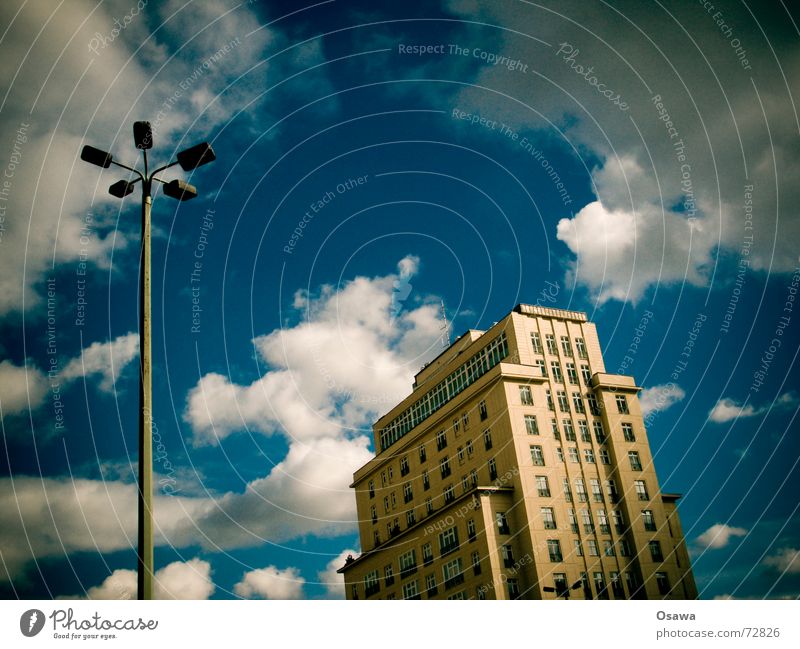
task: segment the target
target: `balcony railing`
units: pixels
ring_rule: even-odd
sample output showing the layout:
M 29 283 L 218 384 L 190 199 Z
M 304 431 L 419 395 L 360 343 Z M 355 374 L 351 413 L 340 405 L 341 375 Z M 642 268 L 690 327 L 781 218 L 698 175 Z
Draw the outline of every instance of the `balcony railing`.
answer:
M 462 584 L 464 581 L 464 577 L 463 573 L 459 573 L 459 574 L 452 577 L 444 581 L 444 586 L 446 590 L 458 585 Z

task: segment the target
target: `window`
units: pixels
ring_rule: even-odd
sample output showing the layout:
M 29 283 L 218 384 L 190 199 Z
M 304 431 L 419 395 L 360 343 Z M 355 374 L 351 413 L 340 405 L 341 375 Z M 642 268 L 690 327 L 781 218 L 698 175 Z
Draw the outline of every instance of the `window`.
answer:
M 444 498 L 445 504 L 449 504 L 455 500 L 455 492 L 452 483 L 445 488 L 444 492 Z
M 374 498 L 375 494 L 375 489 L 374 480 L 370 480 L 368 484 L 369 494 L 369 498 Z
M 532 462 L 535 466 L 544 466 L 545 463 L 543 455 L 542 447 L 538 445 L 533 445 L 535 446 L 530 446 L 530 451 Z
M 383 500 L 384 504 L 384 511 L 385 513 L 389 513 L 390 509 L 389 500 L 388 496 L 385 496 Z
M 603 502 L 603 499 L 601 487 L 599 480 L 593 477 L 590 481 L 591 489 L 593 497 L 594 502 Z
M 385 470 L 384 472 L 381 472 L 381 478 L 382 486 L 385 487 L 387 483 Z
M 355 600 L 359 599 L 358 594 L 358 585 L 356 584 L 352 584 L 351 589 L 351 599 Z
M 589 556 L 598 557 L 599 553 L 596 539 L 587 539 L 587 543 L 588 551 Z
M 479 552 L 474 551 L 471 556 L 473 572 L 475 576 L 481 575 L 481 561 Z
M 584 359 L 588 358 L 587 350 L 585 342 L 583 338 L 576 338 L 575 341 L 576 348 L 579 358 Z
M 490 429 L 486 429 L 483 433 L 483 438 L 484 442 L 485 450 L 490 450 L 492 447 L 492 438 Z
M 463 590 L 452 594 L 447 597 L 447 600 L 466 600 L 465 590 L 464 592 Z
M 451 475 L 451 470 L 448 456 L 446 456 L 440 460 L 440 473 L 442 479 L 446 478 Z
M 420 599 L 420 595 L 418 589 L 418 581 L 414 580 L 404 584 L 402 589 L 403 595 L 404 600 Z
M 606 441 L 606 436 L 602 421 L 596 420 L 592 423 L 593 427 L 595 438 L 598 444 L 604 444 Z
M 470 471 L 470 480 L 472 487 L 477 487 L 478 483 L 478 480 L 477 471 L 473 469 L 473 470 Z
M 412 574 L 416 573 L 417 569 L 415 550 L 411 549 L 399 557 L 400 575 L 401 579 L 402 579 Z
M 576 413 L 585 413 L 585 408 L 580 394 L 576 392 L 572 396 L 573 403 L 573 407 Z
M 503 562 L 504 567 L 512 567 L 514 563 L 513 551 L 511 545 L 506 544 L 501 546 L 501 551 Z
M 622 425 L 622 430 L 625 441 L 631 442 L 635 442 L 636 438 L 634 432 L 632 423 L 623 422 Z
M 584 459 L 586 463 L 594 464 L 595 463 L 595 459 L 594 454 L 592 449 L 586 448 L 588 449 L 584 449 Z
M 422 474 L 422 478 L 423 488 L 425 491 L 429 490 L 430 486 L 430 482 L 429 475 L 427 470 L 424 470 Z
M 563 478 L 562 487 L 563 485 L 563 491 L 564 497 L 566 502 L 572 502 L 572 495 L 570 483 L 568 478 Z
M 594 523 L 592 519 L 591 512 L 587 509 L 582 509 L 580 513 L 584 528 L 584 532 L 588 534 L 593 534 L 595 530 Z
M 591 380 L 591 374 L 589 366 L 583 363 L 580 367 L 581 375 L 584 382 L 589 387 Z
M 639 454 L 637 451 L 628 451 L 628 457 L 630 464 L 632 470 L 637 471 L 642 471 L 642 466 Z
M 573 463 L 580 463 L 580 457 L 579 459 L 578 449 L 575 447 L 569 447 L 568 450 L 570 461 Z
M 607 449 L 600 449 L 598 452 L 600 460 L 603 465 L 610 465 L 610 455 Z
M 400 473 L 402 477 L 408 474 L 410 470 L 407 456 L 400 459 Z
M 615 599 L 625 599 L 625 594 L 623 585 L 618 571 L 610 571 L 610 582 L 613 594 Z
M 609 599 L 608 591 L 607 591 L 605 582 L 604 577 L 602 572 L 595 572 L 593 577 L 595 589 L 597 593 L 598 599 Z
M 562 447 L 559 446 L 555 448 L 555 449 L 557 460 L 562 463 L 566 461 L 565 460 Z
M 434 557 L 433 556 L 433 552 L 432 547 L 430 543 L 425 543 L 422 547 L 422 553 L 423 563 L 425 566 L 430 565 L 433 561 Z
M 563 383 L 563 377 L 560 365 L 558 361 L 551 361 L 551 370 L 554 381 L 558 383 Z
M 548 375 L 546 367 L 545 359 L 536 359 L 534 365 L 539 368 L 540 374 L 541 376 L 546 378 Z
M 533 435 L 539 435 L 539 431 L 537 421 L 535 415 L 525 415 L 524 417 L 525 427 L 528 434 Z
M 391 564 L 385 566 L 384 570 L 385 580 L 385 585 L 388 587 L 393 585 L 394 581 L 393 568 Z
M 489 480 L 494 482 L 497 478 L 497 471 L 496 462 L 494 457 L 487 462 L 489 473 Z
M 653 511 L 651 510 L 642 510 L 642 518 L 645 530 L 650 531 L 656 531 L 656 526 Z
M 473 519 L 468 519 L 467 524 L 468 541 L 473 543 L 476 539 L 476 529 L 475 524 Z
M 548 352 L 553 355 L 557 355 L 557 351 L 555 339 L 554 335 L 550 334 L 545 335 Z
M 371 515 L 371 519 L 373 524 L 376 524 L 378 519 L 377 512 L 377 511 L 374 505 L 370 508 Z
M 615 503 L 619 501 L 619 496 L 616 485 L 615 481 L 612 479 L 605 481 L 606 491 L 608 498 L 611 503 Z
M 520 401 L 522 405 L 533 405 L 532 391 L 530 386 L 525 385 L 523 386 L 519 386 Z
M 464 430 L 468 429 L 469 421 L 469 417 L 468 413 L 464 413 L 462 416 L 462 425 Z
M 426 449 L 424 444 L 419 447 L 419 460 L 421 464 L 426 462 L 427 458 Z
M 581 557 L 583 556 L 583 549 L 581 541 L 579 539 L 575 539 L 574 542 L 574 551 L 576 556 Z
M 540 354 L 543 353 L 542 345 L 540 336 L 538 332 L 531 332 L 531 340 L 534 353 Z
M 462 476 L 461 485 L 462 483 L 462 492 L 465 493 L 470 489 L 469 479 L 467 475 L 466 474 Z
M 506 535 L 511 533 L 508 524 L 507 518 L 505 512 L 496 512 L 496 520 L 498 528 L 498 533 Z
M 441 556 L 445 556 L 448 554 L 458 550 L 459 546 L 457 527 L 453 526 L 445 530 L 439 534 L 439 543 Z
M 415 524 L 416 523 L 416 519 L 415 510 L 412 508 L 406 512 L 406 518 L 407 526 L 409 527 Z
M 620 539 L 618 543 L 619 551 L 620 556 L 625 557 L 631 557 L 631 549 L 629 541 L 626 539 Z
M 436 578 L 434 573 L 430 573 L 432 574 L 427 575 L 425 579 L 427 596 L 430 598 L 438 594 L 438 590 L 436 582 Z
M 456 417 L 454 420 L 453 418 L 452 427 L 455 436 L 458 436 L 460 429 L 460 420 Z
M 560 338 L 563 354 L 567 356 L 572 356 L 572 350 L 570 341 L 568 336 L 561 336 Z
M 637 495 L 638 500 L 643 501 L 649 500 L 649 495 L 647 489 L 645 480 L 635 480 L 634 483 L 635 491 Z
M 616 395 L 615 399 L 616 401 L 617 409 L 620 414 L 629 414 L 629 410 L 626 395 Z
M 557 563 L 563 561 L 563 558 L 560 545 L 560 541 L 556 539 L 548 539 L 547 544 L 549 557 L 551 562 Z
M 576 534 L 579 532 L 579 528 L 578 521 L 574 509 L 570 508 L 566 511 L 568 512 L 568 517 L 571 531 Z
M 540 475 L 535 477 L 536 484 L 537 488 L 537 492 L 539 497 L 550 497 L 551 495 L 547 476 Z
M 540 512 L 545 529 L 556 529 L 556 523 L 554 515 L 554 511 L 552 507 L 541 507 Z
M 655 572 L 656 583 L 660 594 L 665 595 L 669 594 L 670 590 L 670 586 L 668 577 L 667 573 L 663 572 Z
M 403 490 L 404 494 L 404 503 L 409 503 L 413 498 L 413 492 L 412 487 L 410 482 L 404 484 Z
M 546 389 L 545 391 L 547 406 L 550 411 L 555 411 L 555 408 L 553 400 L 552 393 L 550 389 Z
M 433 509 L 432 500 L 430 497 L 425 500 L 426 515 L 429 515 L 433 513 Z
M 663 556 L 661 548 L 660 541 L 656 540 L 649 541 L 649 547 L 651 558 L 654 562 L 663 562 Z
M 394 510 L 396 507 L 396 496 L 395 492 L 391 492 L 390 496 L 391 504 L 391 508 Z
M 473 454 L 473 444 L 472 440 L 467 440 L 466 444 L 467 458 L 471 458 Z
M 557 597 L 568 596 L 568 592 L 569 590 L 565 573 L 553 573 L 553 579 L 555 591 Z
M 459 466 L 463 464 L 465 460 L 463 447 L 459 446 L 457 449 L 457 456 L 459 464 Z
M 638 579 L 635 573 L 628 571 L 625 574 L 625 578 L 626 584 L 630 593 L 633 598 L 638 590 Z
M 575 364 L 569 361 L 566 365 L 566 370 L 569 383 L 573 385 L 578 385 L 579 383 L 578 376 Z
M 518 598 L 520 596 L 519 583 L 518 578 L 507 578 L 507 585 L 508 597 L 513 600 Z
M 599 403 L 596 397 L 592 392 L 587 395 L 587 403 L 588 401 L 590 411 L 593 415 L 598 416 L 601 414 L 601 408 Z
M 569 404 L 567 395 L 565 391 L 558 391 L 557 394 L 560 412 L 569 412 Z
M 607 515 L 605 509 L 600 509 L 596 512 L 599 528 L 601 534 L 610 534 L 610 527 Z
M 437 433 L 437 439 L 436 437 L 437 445 L 437 450 L 442 451 L 447 445 L 446 431 L 442 430 Z
M 373 530 L 373 544 L 376 548 L 381 542 L 380 534 L 379 530 Z
M 393 481 L 393 467 L 391 466 L 389 466 L 387 470 L 388 475 L 388 479 L 390 483 Z
M 557 421 L 554 417 L 552 420 L 551 418 L 551 427 L 554 438 L 555 439 L 560 441 L 561 437 Z
M 485 400 L 482 400 L 479 404 L 479 413 L 481 421 L 486 420 L 488 417 L 488 413 L 486 404 Z
M 578 427 L 580 432 L 580 436 L 582 441 L 587 443 L 591 443 L 591 437 L 588 426 L 588 422 L 582 419 L 578 421 Z
M 618 533 L 623 533 L 625 530 L 625 523 L 624 518 L 620 510 L 614 509 L 612 512 L 612 518 L 615 529 Z
M 568 441 L 576 441 L 576 437 L 574 428 L 571 419 L 566 418 L 562 420 L 562 426 L 565 432 L 565 439 Z
M 464 582 L 462 559 L 458 558 L 444 565 L 442 569 L 443 570 L 444 586 L 446 590 Z
M 583 478 L 575 478 L 575 490 L 578 496 L 578 502 L 587 502 L 587 495 L 585 486 Z

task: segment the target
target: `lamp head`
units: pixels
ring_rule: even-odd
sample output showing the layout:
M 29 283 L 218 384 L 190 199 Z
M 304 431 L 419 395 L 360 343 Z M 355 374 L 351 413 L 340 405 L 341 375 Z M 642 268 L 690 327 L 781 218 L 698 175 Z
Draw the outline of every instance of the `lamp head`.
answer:
M 151 125 L 149 121 L 136 121 L 133 125 L 134 142 L 137 149 L 144 150 L 152 148 L 153 141 Z
M 190 171 L 198 167 L 216 160 L 216 156 L 210 144 L 205 142 L 189 148 L 177 154 L 177 160 L 183 170 Z
M 196 187 L 182 180 L 177 179 L 163 185 L 163 190 L 164 194 L 179 201 L 186 201 L 196 197 L 197 193 Z
M 88 145 L 85 145 L 82 150 L 80 155 L 81 159 L 92 164 L 105 168 L 107 168 L 111 165 L 112 157 L 109 153 Z
M 109 188 L 109 192 L 111 195 L 121 199 L 130 194 L 134 191 L 134 183 L 123 180 L 120 180 L 113 184 Z

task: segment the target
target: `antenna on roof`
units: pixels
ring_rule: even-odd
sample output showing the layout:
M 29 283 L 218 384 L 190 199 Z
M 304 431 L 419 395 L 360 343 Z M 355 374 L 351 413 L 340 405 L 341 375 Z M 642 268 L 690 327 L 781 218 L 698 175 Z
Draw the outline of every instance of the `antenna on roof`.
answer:
M 439 328 L 442 330 L 442 338 L 441 336 L 442 347 L 445 348 L 449 347 L 451 343 L 449 328 L 444 300 L 442 298 L 441 303 L 441 312 L 443 323 L 442 327 Z

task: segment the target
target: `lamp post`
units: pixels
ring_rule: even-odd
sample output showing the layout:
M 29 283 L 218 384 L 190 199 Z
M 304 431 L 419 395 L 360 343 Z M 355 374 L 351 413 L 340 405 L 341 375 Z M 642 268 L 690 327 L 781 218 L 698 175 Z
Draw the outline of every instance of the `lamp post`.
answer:
M 133 129 L 136 148 L 142 150 L 144 172 L 116 161 L 111 154 L 87 145 L 83 147 L 80 158 L 85 161 L 107 169 L 113 164 L 133 172 L 138 177 L 133 181 L 120 180 L 109 186 L 109 193 L 121 199 L 132 193 L 137 182 L 142 182 L 141 245 L 139 292 L 140 380 L 139 384 L 138 495 L 137 590 L 138 600 L 152 600 L 153 580 L 152 439 L 152 368 L 151 345 L 151 214 L 153 181 L 164 184 L 163 193 L 170 197 L 184 202 L 197 196 L 196 188 L 185 181 L 177 180 L 166 182 L 155 176 L 171 166 L 180 165 L 184 171 L 190 171 L 202 165 L 213 161 L 216 157 L 212 148 L 208 143 L 199 144 L 177 154 L 176 160 L 149 173 L 147 152 L 152 146 L 152 130 L 149 122 L 139 121 L 134 123 Z

